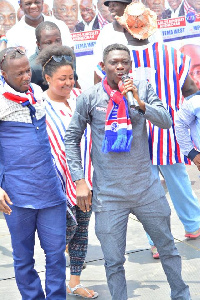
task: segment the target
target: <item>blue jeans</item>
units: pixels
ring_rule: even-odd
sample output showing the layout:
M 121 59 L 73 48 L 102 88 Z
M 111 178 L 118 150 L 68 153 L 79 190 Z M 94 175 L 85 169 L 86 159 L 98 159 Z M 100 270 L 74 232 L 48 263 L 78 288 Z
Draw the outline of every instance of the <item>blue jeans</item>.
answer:
M 200 205 L 198 200 L 192 189 L 191 183 L 187 173 L 185 164 L 181 163 L 177 163 L 172 165 L 162 165 L 158 166 L 152 165 L 152 169 L 155 175 L 159 176 L 159 169 L 164 177 L 168 191 L 172 201 L 177 214 L 184 227 L 187 232 L 193 232 L 200 228 Z M 153 245 L 153 243 L 149 236 L 147 235 L 150 245 Z
M 66 238 L 66 203 L 49 208 L 39 209 L 32 209 L 13 206 L 11 215 L 5 215 L 6 220 L 11 236 L 16 281 L 23 300 L 41 300 L 45 299 L 52 300 L 66 300 L 66 287 L 65 283 L 66 277 L 66 262 L 65 258 Z M 34 253 L 35 237 L 36 229 L 39 237 L 41 246 L 46 255 L 46 278 L 45 282 L 46 298 L 42 288 L 40 279 L 34 267 Z
M 169 205 L 165 197 L 146 205 L 130 209 L 115 210 L 109 211 L 95 212 L 95 226 L 96 234 L 100 242 L 104 256 L 105 262 L 105 267 L 108 285 L 113 300 L 127 300 L 127 291 L 124 267 L 125 257 L 126 237 L 128 218 L 130 213 L 134 214 L 142 224 L 144 228 L 151 236 L 155 244 L 159 251 L 161 262 L 169 284 L 171 288 L 171 298 L 181 300 L 190 300 L 190 295 L 188 286 L 183 282 L 181 274 L 181 258 L 175 246 L 173 237 L 170 231 L 170 210 Z

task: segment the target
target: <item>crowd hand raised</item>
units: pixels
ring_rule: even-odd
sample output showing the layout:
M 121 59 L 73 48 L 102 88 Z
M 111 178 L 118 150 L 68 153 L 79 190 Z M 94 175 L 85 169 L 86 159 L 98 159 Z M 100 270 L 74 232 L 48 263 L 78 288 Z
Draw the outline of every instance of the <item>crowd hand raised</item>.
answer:
M 194 163 L 197 167 L 200 172 L 200 153 L 196 155 L 193 160 Z
M 92 195 L 91 191 L 87 185 L 85 179 L 80 179 L 75 182 L 76 184 L 76 195 L 77 205 L 83 212 L 90 211 L 91 207 L 92 199 Z
M 12 211 L 10 207 L 6 204 L 9 203 L 7 204 L 11 205 L 13 204 L 10 199 L 6 192 L 1 188 L 0 189 L 0 211 L 6 214 L 10 215 Z

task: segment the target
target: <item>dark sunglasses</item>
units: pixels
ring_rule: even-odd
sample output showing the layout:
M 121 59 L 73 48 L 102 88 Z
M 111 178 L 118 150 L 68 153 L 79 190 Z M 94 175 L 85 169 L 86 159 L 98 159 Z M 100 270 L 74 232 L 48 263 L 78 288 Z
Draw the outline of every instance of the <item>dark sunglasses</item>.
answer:
M 72 60 L 73 60 L 71 56 L 67 55 L 55 56 L 57 55 L 52 55 L 43 66 L 43 70 L 47 64 L 53 59 L 54 61 L 58 63 L 62 61 L 64 58 L 65 60 L 66 61 L 72 62 Z
M 22 47 L 17 47 L 13 48 L 8 48 L 3 57 L 2 58 L 1 62 L 0 63 L 0 68 L 2 71 L 2 65 L 5 60 L 7 55 L 10 53 L 11 54 L 12 52 L 12 58 L 15 58 L 17 52 L 21 54 L 21 55 L 25 55 L 25 49 Z

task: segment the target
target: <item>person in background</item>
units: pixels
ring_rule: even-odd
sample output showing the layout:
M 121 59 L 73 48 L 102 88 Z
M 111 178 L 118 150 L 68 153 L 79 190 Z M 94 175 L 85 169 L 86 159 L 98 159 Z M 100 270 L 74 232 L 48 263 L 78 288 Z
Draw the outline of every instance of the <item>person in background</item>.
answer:
M 88 241 L 88 227 L 91 214 L 91 210 L 84 213 L 76 204 L 76 188 L 71 178 L 66 160 L 65 152 L 64 139 L 65 133 L 69 124 L 75 109 L 77 96 L 82 92 L 74 87 L 74 55 L 71 48 L 62 46 L 51 45 L 47 47 L 39 54 L 38 59 L 43 68 L 43 75 L 49 86 L 48 90 L 44 92 L 43 97 L 46 109 L 46 114 L 47 130 L 51 146 L 51 150 L 58 176 L 62 184 L 63 190 L 67 196 L 69 208 L 70 209 L 67 213 L 67 219 L 66 242 L 68 248 L 70 259 L 70 280 L 67 289 L 69 295 L 76 295 L 91 299 L 97 298 L 98 294 L 92 290 L 84 287 L 80 282 L 80 277 L 87 251 Z M 86 167 L 85 172 L 91 189 L 91 169 L 90 150 L 91 146 L 90 129 L 85 133 L 87 137 L 81 141 L 85 160 L 84 165 Z M 72 214 L 68 213 L 71 209 Z
M 145 5 L 157 14 L 157 16 L 158 20 L 162 19 L 162 15 L 165 10 L 165 0 L 142 0 L 142 3 Z
M 35 53 L 36 46 L 35 35 L 35 29 L 41 22 L 46 21 L 51 21 L 57 24 L 61 32 L 62 40 L 63 44 L 68 46 L 73 47 L 74 44 L 72 40 L 71 35 L 67 26 L 65 23 L 52 17 L 46 16 L 42 13 L 43 9 L 43 0 L 20 0 L 20 8 L 24 11 L 24 15 L 21 20 L 17 23 L 7 32 L 6 36 L 8 40 L 8 47 L 14 46 L 12 47 L 22 46 L 25 48 L 28 58 Z
M 78 1 L 76 0 L 54 0 L 53 3 L 53 13 L 54 17 L 65 22 L 65 23 L 68 27 L 71 33 L 73 33 L 75 30 L 75 26 L 78 22 Z
M 101 28 L 99 26 L 98 16 L 96 14 L 96 7 L 93 3 L 93 0 L 80 0 L 79 8 L 82 19 L 82 21 L 75 26 L 75 32 L 86 31 L 88 31 L 97 29 Z
M 6 0 L 0 0 L 0 51 L 6 48 L 7 46 L 7 40 L 6 35 L 7 31 L 13 27 L 15 25 L 16 21 L 16 13 L 14 8 L 12 4 Z
M 183 16 L 185 15 L 184 8 L 184 4 L 183 0 L 167 0 L 168 4 L 169 4 L 169 8 L 165 9 L 162 14 L 162 19 L 175 18 L 180 17 L 178 16 Z
M 107 24 L 113 21 L 113 20 L 107 6 L 104 5 L 104 0 L 97 0 L 98 17 L 98 20 L 100 29 L 101 29 Z
M 43 6 L 43 14 L 47 16 L 52 16 L 52 11 L 48 4 L 46 3 L 44 3 Z
M 55 23 L 48 21 L 46 21 L 41 23 L 37 26 L 35 31 L 37 48 L 36 49 L 35 53 L 29 58 L 30 66 L 31 64 L 32 76 L 31 81 L 37 84 L 41 87 L 43 91 L 47 89 L 48 89 L 48 85 L 44 80 L 42 73 L 42 65 L 37 63 L 37 59 L 39 52 L 49 45 L 53 44 L 58 45 L 62 45 L 62 40 L 60 31 L 58 27 Z M 80 87 L 78 83 L 78 77 L 76 73 L 76 70 L 74 70 L 75 74 L 74 73 L 75 83 L 76 87 Z M 76 64 L 75 67 L 76 69 Z
M 181 151 L 186 157 L 190 158 L 197 167 L 200 172 L 200 90 L 197 93 L 186 99 L 181 107 L 178 112 L 175 120 L 175 124 L 176 136 L 180 146 Z
M 24 15 L 24 14 L 23 10 L 19 7 L 17 11 L 17 20 L 20 21 L 21 19 Z
M 0 173 L 0 209 L 4 214 L 11 237 L 16 283 L 23 299 L 53 299 L 66 300 L 66 260 L 65 256 L 66 238 L 66 196 L 63 191 L 59 180 L 57 176 L 51 155 L 51 150 L 46 129 L 45 114 L 45 110 L 42 104 L 42 92 L 39 86 L 31 83 L 31 71 L 28 59 L 25 54 L 22 48 L 7 48 L 0 52 L 0 67 L 2 76 L 0 78 L 0 161 L 1 168 Z M 36 230 L 40 241 L 40 244 L 45 253 L 46 259 L 45 294 L 43 290 L 40 278 L 34 267 L 35 262 L 34 257 L 35 236 Z
M 188 44 L 186 44 L 180 48 L 180 50 L 183 54 L 188 55 L 191 59 L 191 61 L 189 73 L 192 79 L 193 79 L 197 86 L 200 91 L 200 45 Z
M 94 83 L 101 81 L 102 71 L 99 64 L 102 60 L 102 54 L 104 49 L 110 44 L 119 42 L 129 47 L 129 44 L 133 43 L 133 38 L 132 37 L 123 26 L 121 26 L 117 20 L 117 17 L 123 16 L 124 12 L 126 8 L 132 1 L 130 0 L 120 0 L 116 1 L 108 0 L 104 1 L 104 5 L 107 6 L 110 12 L 113 22 L 106 25 L 104 27 L 101 31 L 97 39 L 96 43 L 94 47 L 94 59 L 93 57 L 94 65 Z M 159 30 L 155 30 L 157 31 L 153 34 L 149 36 L 148 40 L 146 39 L 145 41 L 146 44 L 152 42 L 162 41 L 162 36 Z M 139 40 L 139 39 L 134 39 L 134 44 L 139 46 L 145 42 Z M 133 1 L 136 3 L 139 1 L 138 0 Z

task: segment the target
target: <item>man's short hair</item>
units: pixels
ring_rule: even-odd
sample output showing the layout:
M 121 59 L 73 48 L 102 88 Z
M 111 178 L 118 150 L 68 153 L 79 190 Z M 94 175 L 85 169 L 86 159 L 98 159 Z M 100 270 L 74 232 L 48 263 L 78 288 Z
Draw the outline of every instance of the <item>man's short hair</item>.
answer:
M 109 45 L 104 49 L 103 54 L 103 61 L 105 64 L 105 61 L 108 55 L 111 51 L 117 50 L 121 50 L 126 51 L 129 55 L 130 57 L 130 52 L 128 48 L 125 45 L 116 43 L 114 44 Z
M 37 42 L 40 42 L 41 38 L 41 34 L 42 30 L 53 30 L 57 29 L 60 33 L 60 30 L 58 26 L 54 23 L 49 21 L 46 21 L 42 22 L 36 27 L 35 32 Z
M 12 59 L 16 59 L 21 58 L 21 56 L 25 55 L 25 51 L 23 50 L 19 47 L 7 47 L 9 48 L 3 49 L 0 53 L 0 69 L 4 71 L 7 71 L 9 65 L 10 67 L 11 65 L 8 60 Z

